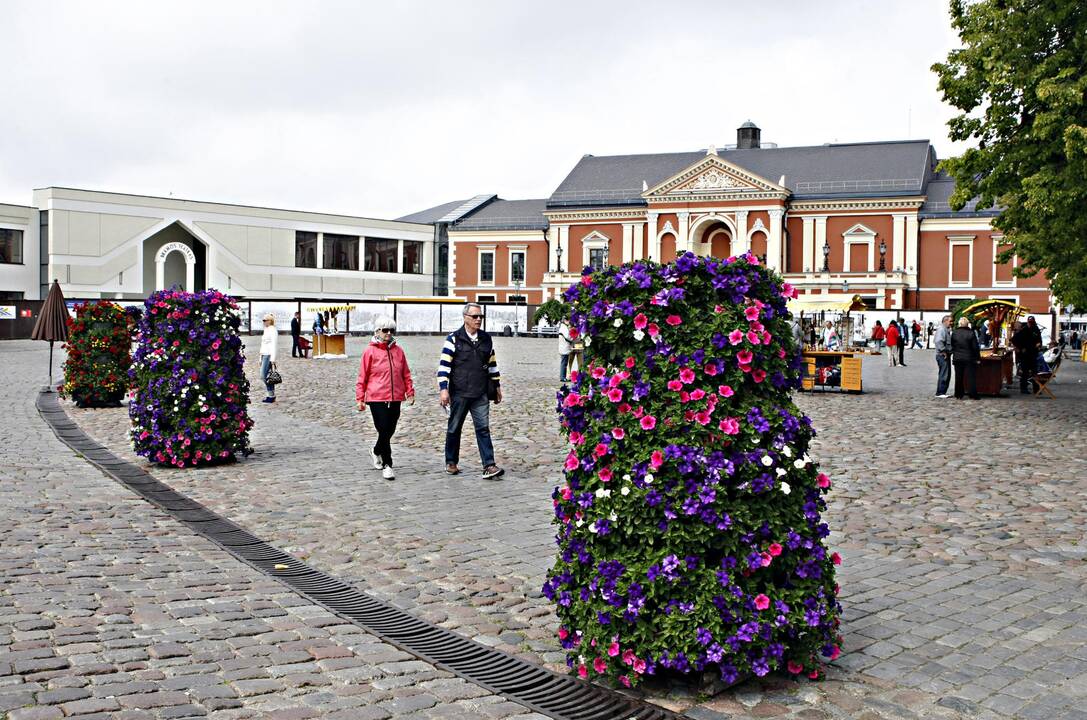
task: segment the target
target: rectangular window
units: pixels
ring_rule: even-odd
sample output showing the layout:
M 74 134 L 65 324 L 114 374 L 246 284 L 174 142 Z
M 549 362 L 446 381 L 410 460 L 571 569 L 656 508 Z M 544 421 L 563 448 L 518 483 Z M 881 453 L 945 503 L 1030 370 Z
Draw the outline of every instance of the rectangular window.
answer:
M 507 302 L 515 304 L 526 304 L 527 300 L 525 295 L 509 294 L 507 297 Z
M 23 260 L 23 230 L 5 229 L 0 228 L 0 263 L 22 264 Z
M 302 268 L 317 268 L 317 232 L 296 231 L 295 251 L 295 266 Z
M 496 303 L 495 295 L 491 294 L 485 295 L 481 294 L 477 294 L 476 299 L 476 303 Z
M 605 268 L 607 260 L 607 248 L 589 248 L 589 264 L 593 269 L 598 271 Z
M 1015 279 L 1013 275 L 1013 262 L 1001 263 L 996 263 L 996 256 L 1010 248 L 1010 245 L 1001 245 L 994 242 L 994 261 L 995 265 L 994 274 L 994 284 L 1009 285 L 1013 285 Z
M 397 266 L 398 240 L 367 237 L 365 241 L 366 253 L 366 263 L 365 270 L 373 272 L 397 272 Z
M 416 241 L 405 241 L 403 243 L 403 272 L 411 274 L 422 274 L 422 264 L 424 243 Z
M 324 269 L 353 270 L 359 270 L 359 237 L 344 235 L 325 233 L 323 237 L 324 241 Z
M 525 269 L 526 255 L 524 251 L 511 251 L 511 282 L 519 282 L 523 284 L 525 280 Z
M 954 244 L 950 245 L 951 257 L 950 283 L 954 284 L 970 284 L 970 261 L 971 245 L 967 243 L 962 244 Z
M 867 244 L 853 243 L 848 244 L 850 266 L 849 266 L 851 272 L 867 272 L 871 270 L 869 266 L 869 247 Z
M 493 284 L 495 281 L 495 274 L 494 261 L 495 253 L 492 251 L 481 251 L 479 257 L 479 281 L 482 283 L 489 283 Z

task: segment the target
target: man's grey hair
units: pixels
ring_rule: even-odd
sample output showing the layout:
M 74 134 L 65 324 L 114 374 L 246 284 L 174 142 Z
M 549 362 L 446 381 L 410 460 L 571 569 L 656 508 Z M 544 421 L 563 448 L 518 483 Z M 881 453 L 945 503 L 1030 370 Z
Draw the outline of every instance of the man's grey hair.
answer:
M 471 302 L 465 304 L 462 310 L 462 315 L 468 315 L 472 307 L 478 308 L 481 313 L 482 311 L 482 306 L 478 303 Z
M 941 318 L 941 322 L 946 321 L 950 321 L 951 319 L 951 315 L 945 315 Z

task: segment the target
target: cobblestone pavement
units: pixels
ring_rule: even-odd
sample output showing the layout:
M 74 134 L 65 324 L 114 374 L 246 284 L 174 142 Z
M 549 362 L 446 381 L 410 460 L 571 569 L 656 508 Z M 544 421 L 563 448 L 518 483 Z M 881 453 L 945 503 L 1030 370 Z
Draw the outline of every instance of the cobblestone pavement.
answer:
M 38 348 L 22 343 L 0 344 L 7 381 L 0 389 L 0 508 L 0 718 L 222 718 L 512 718 L 542 720 L 542 716 L 424 663 L 295 595 L 284 586 L 245 565 L 108 479 L 56 440 L 35 411 L 32 362 L 41 367 Z
M 827 519 L 834 531 L 830 541 L 842 554 L 845 654 L 832 666 L 828 682 L 796 684 L 778 677 L 751 681 L 709 699 L 689 687 L 649 687 L 649 699 L 701 718 L 742 717 L 1087 717 L 1079 708 L 1087 698 L 1087 542 L 1081 518 L 1086 492 L 1087 367 L 1067 361 L 1054 388 L 1056 402 L 1017 395 L 977 402 L 931 399 L 936 367 L 930 352 L 908 353 L 908 367 L 891 369 L 874 356 L 865 361 L 866 395 L 806 394 L 798 399 L 820 433 L 812 453 L 836 480 Z M 353 385 L 361 339 L 348 344 L 353 360 L 281 360 L 284 382 L 275 406 L 253 405 L 255 455 L 231 467 L 194 471 L 153 470 L 155 476 L 319 567 L 431 620 L 493 646 L 557 668 L 563 658 L 552 635 L 556 620 L 538 590 L 553 553 L 549 495 L 563 450 L 554 417 L 555 340 L 497 339 L 507 401 L 491 410 L 496 447 L 508 476 L 500 483 L 480 481 L 472 433 L 465 433 L 461 475 L 450 479 L 441 469 L 445 415 L 437 407 L 432 375 L 440 338 L 415 337 L 402 340 L 420 386 L 420 402 L 405 411 L 394 446 L 398 480 L 386 483 L 367 465 L 366 446 L 374 440 L 368 414 L 353 410 Z M 125 410 L 83 411 L 68 409 L 90 434 L 124 457 L 133 458 L 124 437 Z M 0 350 L 7 357 L 33 354 L 28 343 L 6 343 Z

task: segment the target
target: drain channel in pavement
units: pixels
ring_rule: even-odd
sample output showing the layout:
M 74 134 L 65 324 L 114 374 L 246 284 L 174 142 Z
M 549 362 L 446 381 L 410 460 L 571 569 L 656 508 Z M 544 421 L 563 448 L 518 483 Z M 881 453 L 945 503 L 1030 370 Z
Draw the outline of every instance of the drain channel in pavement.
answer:
M 110 477 L 256 569 L 283 582 L 299 594 L 362 627 L 383 640 L 419 658 L 544 715 L 561 720 L 668 720 L 682 716 L 613 691 L 553 672 L 424 621 L 316 569 L 256 537 L 243 528 L 157 480 L 141 468 L 116 456 L 81 430 L 60 405 L 55 393 L 41 392 L 36 401 L 38 411 L 60 440 Z

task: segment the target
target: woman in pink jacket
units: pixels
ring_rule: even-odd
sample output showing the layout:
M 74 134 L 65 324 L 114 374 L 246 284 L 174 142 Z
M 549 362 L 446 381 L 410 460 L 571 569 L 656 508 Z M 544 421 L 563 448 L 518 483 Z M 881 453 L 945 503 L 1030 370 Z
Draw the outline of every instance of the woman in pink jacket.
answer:
M 396 326 L 395 320 L 386 316 L 379 316 L 375 321 L 375 332 L 362 356 L 356 387 L 357 409 L 361 412 L 369 405 L 378 437 L 377 442 L 370 453 L 374 468 L 382 470 L 383 478 L 390 480 L 395 478 L 391 455 L 391 439 L 395 431 L 400 415 L 402 402 L 406 400 L 410 406 L 414 403 L 415 391 L 405 354 L 394 338 Z

